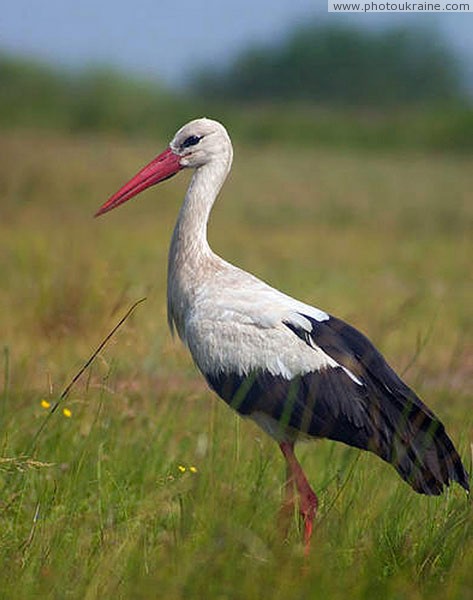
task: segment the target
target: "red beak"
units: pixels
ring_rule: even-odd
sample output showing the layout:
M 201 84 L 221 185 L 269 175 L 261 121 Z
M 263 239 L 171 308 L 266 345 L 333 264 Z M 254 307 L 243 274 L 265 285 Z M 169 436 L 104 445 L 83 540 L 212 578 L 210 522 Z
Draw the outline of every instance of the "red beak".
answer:
M 149 187 L 171 177 L 183 168 L 180 164 L 180 156 L 174 154 L 170 147 L 143 168 L 129 181 L 123 186 L 102 205 L 95 215 L 99 216 L 115 208 L 133 197 Z

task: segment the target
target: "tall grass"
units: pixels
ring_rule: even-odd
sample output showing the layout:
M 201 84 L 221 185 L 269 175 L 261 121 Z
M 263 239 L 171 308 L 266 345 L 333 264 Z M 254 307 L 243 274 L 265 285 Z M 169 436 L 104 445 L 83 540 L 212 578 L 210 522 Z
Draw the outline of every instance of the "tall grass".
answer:
M 2 136 L 0 171 L 1 216 L 0 291 L 1 370 L 0 403 L 0 598 L 276 598 L 468 598 L 473 586 L 473 522 L 470 504 L 457 486 L 438 499 L 417 496 L 378 458 L 328 441 L 301 445 L 298 453 L 321 500 L 312 555 L 304 559 L 296 519 L 287 540 L 282 540 L 276 524 L 284 468 L 276 446 L 253 425 L 238 418 L 207 390 L 184 348 L 170 339 L 165 316 L 165 270 L 168 241 L 187 178 L 175 179 L 98 221 L 90 217 L 103 200 L 159 149 L 160 144 L 90 137 L 71 139 L 51 134 L 10 134 Z M 218 252 L 288 292 L 348 320 L 367 333 L 442 419 L 468 465 L 472 430 L 469 350 L 471 339 L 470 284 L 472 171 L 468 159 L 423 155 L 372 155 L 270 146 L 263 151 L 237 146 L 235 168 L 213 215 L 210 230 L 211 243 Z M 41 401 L 53 402 L 93 349 L 138 297 L 149 296 L 96 360 L 40 434 L 33 452 L 30 443 L 48 414 Z

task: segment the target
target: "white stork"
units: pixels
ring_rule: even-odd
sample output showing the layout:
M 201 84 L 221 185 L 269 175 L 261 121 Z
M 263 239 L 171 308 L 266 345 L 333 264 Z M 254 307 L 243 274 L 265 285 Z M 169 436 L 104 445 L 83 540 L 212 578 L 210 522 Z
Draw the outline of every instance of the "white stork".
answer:
M 213 390 L 241 415 L 250 417 L 279 444 L 287 464 L 286 507 L 294 506 L 294 486 L 299 496 L 299 511 L 303 520 L 305 545 L 308 549 L 318 500 L 294 454 L 294 444 L 300 437 L 327 438 L 373 452 L 396 469 L 399 474 L 418 493 L 438 496 L 454 480 L 469 492 L 468 476 L 454 446 L 440 421 L 396 374 L 369 340 L 353 327 L 323 311 L 296 300 L 222 259 L 211 250 L 207 240 L 207 225 L 210 211 L 231 167 L 233 153 L 231 141 L 225 128 L 216 121 L 203 118 L 189 122 L 179 130 L 166 150 L 141 170 L 98 210 L 100 215 L 120 205 L 147 188 L 172 176 L 182 169 L 191 168 L 194 172 L 172 236 L 168 268 L 168 318 L 171 331 L 175 329 L 188 347 L 197 366 Z

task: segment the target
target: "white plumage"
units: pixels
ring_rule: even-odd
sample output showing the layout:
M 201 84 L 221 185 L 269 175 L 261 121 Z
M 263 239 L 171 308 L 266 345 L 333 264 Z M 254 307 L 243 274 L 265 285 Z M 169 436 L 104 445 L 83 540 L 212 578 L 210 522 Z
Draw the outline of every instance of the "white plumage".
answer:
M 97 214 L 107 212 L 148 187 L 170 177 L 183 168 L 193 168 L 194 172 L 172 236 L 168 269 L 168 317 L 170 325 L 187 345 L 196 364 L 214 390 L 239 413 L 250 417 L 279 442 L 287 464 L 285 508 L 291 513 L 296 488 L 299 495 L 299 509 L 304 521 L 304 537 L 308 547 L 318 500 L 294 455 L 293 448 L 298 436 L 326 437 L 373 452 L 394 466 L 400 475 L 419 493 L 439 494 L 452 479 L 468 490 L 468 479 L 460 458 L 440 421 L 398 377 L 368 339 L 351 326 L 321 310 L 291 298 L 217 256 L 207 243 L 207 223 L 212 206 L 230 170 L 233 154 L 230 138 L 221 123 L 208 119 L 196 119 L 178 130 L 168 149 L 146 166 L 103 205 Z
M 199 118 L 180 129 L 169 146 L 178 152 L 182 142 L 192 135 L 213 136 L 212 143 L 199 157 L 185 160 L 186 166 L 201 165 L 194 173 L 177 221 L 170 248 L 168 276 L 168 316 L 171 327 L 175 325 L 180 337 L 188 346 L 197 365 L 203 373 L 227 371 L 244 375 L 255 369 L 261 368 L 288 378 L 334 363 L 321 349 L 311 350 L 282 323 L 286 320 L 309 331 L 312 325 L 302 315 L 307 314 L 318 320 L 329 319 L 325 312 L 298 301 L 271 287 L 252 275 L 232 265 L 215 254 L 207 244 L 207 221 L 215 199 L 230 169 L 233 155 L 231 141 L 225 129 L 217 122 Z

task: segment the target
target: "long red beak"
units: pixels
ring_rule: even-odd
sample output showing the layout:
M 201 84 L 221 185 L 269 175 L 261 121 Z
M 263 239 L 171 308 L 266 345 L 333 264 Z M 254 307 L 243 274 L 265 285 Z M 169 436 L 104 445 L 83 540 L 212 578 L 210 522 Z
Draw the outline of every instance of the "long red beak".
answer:
M 180 164 L 180 157 L 168 148 L 143 168 L 129 181 L 123 186 L 102 205 L 94 216 L 99 216 L 115 208 L 133 197 L 149 187 L 171 177 L 183 168 Z

